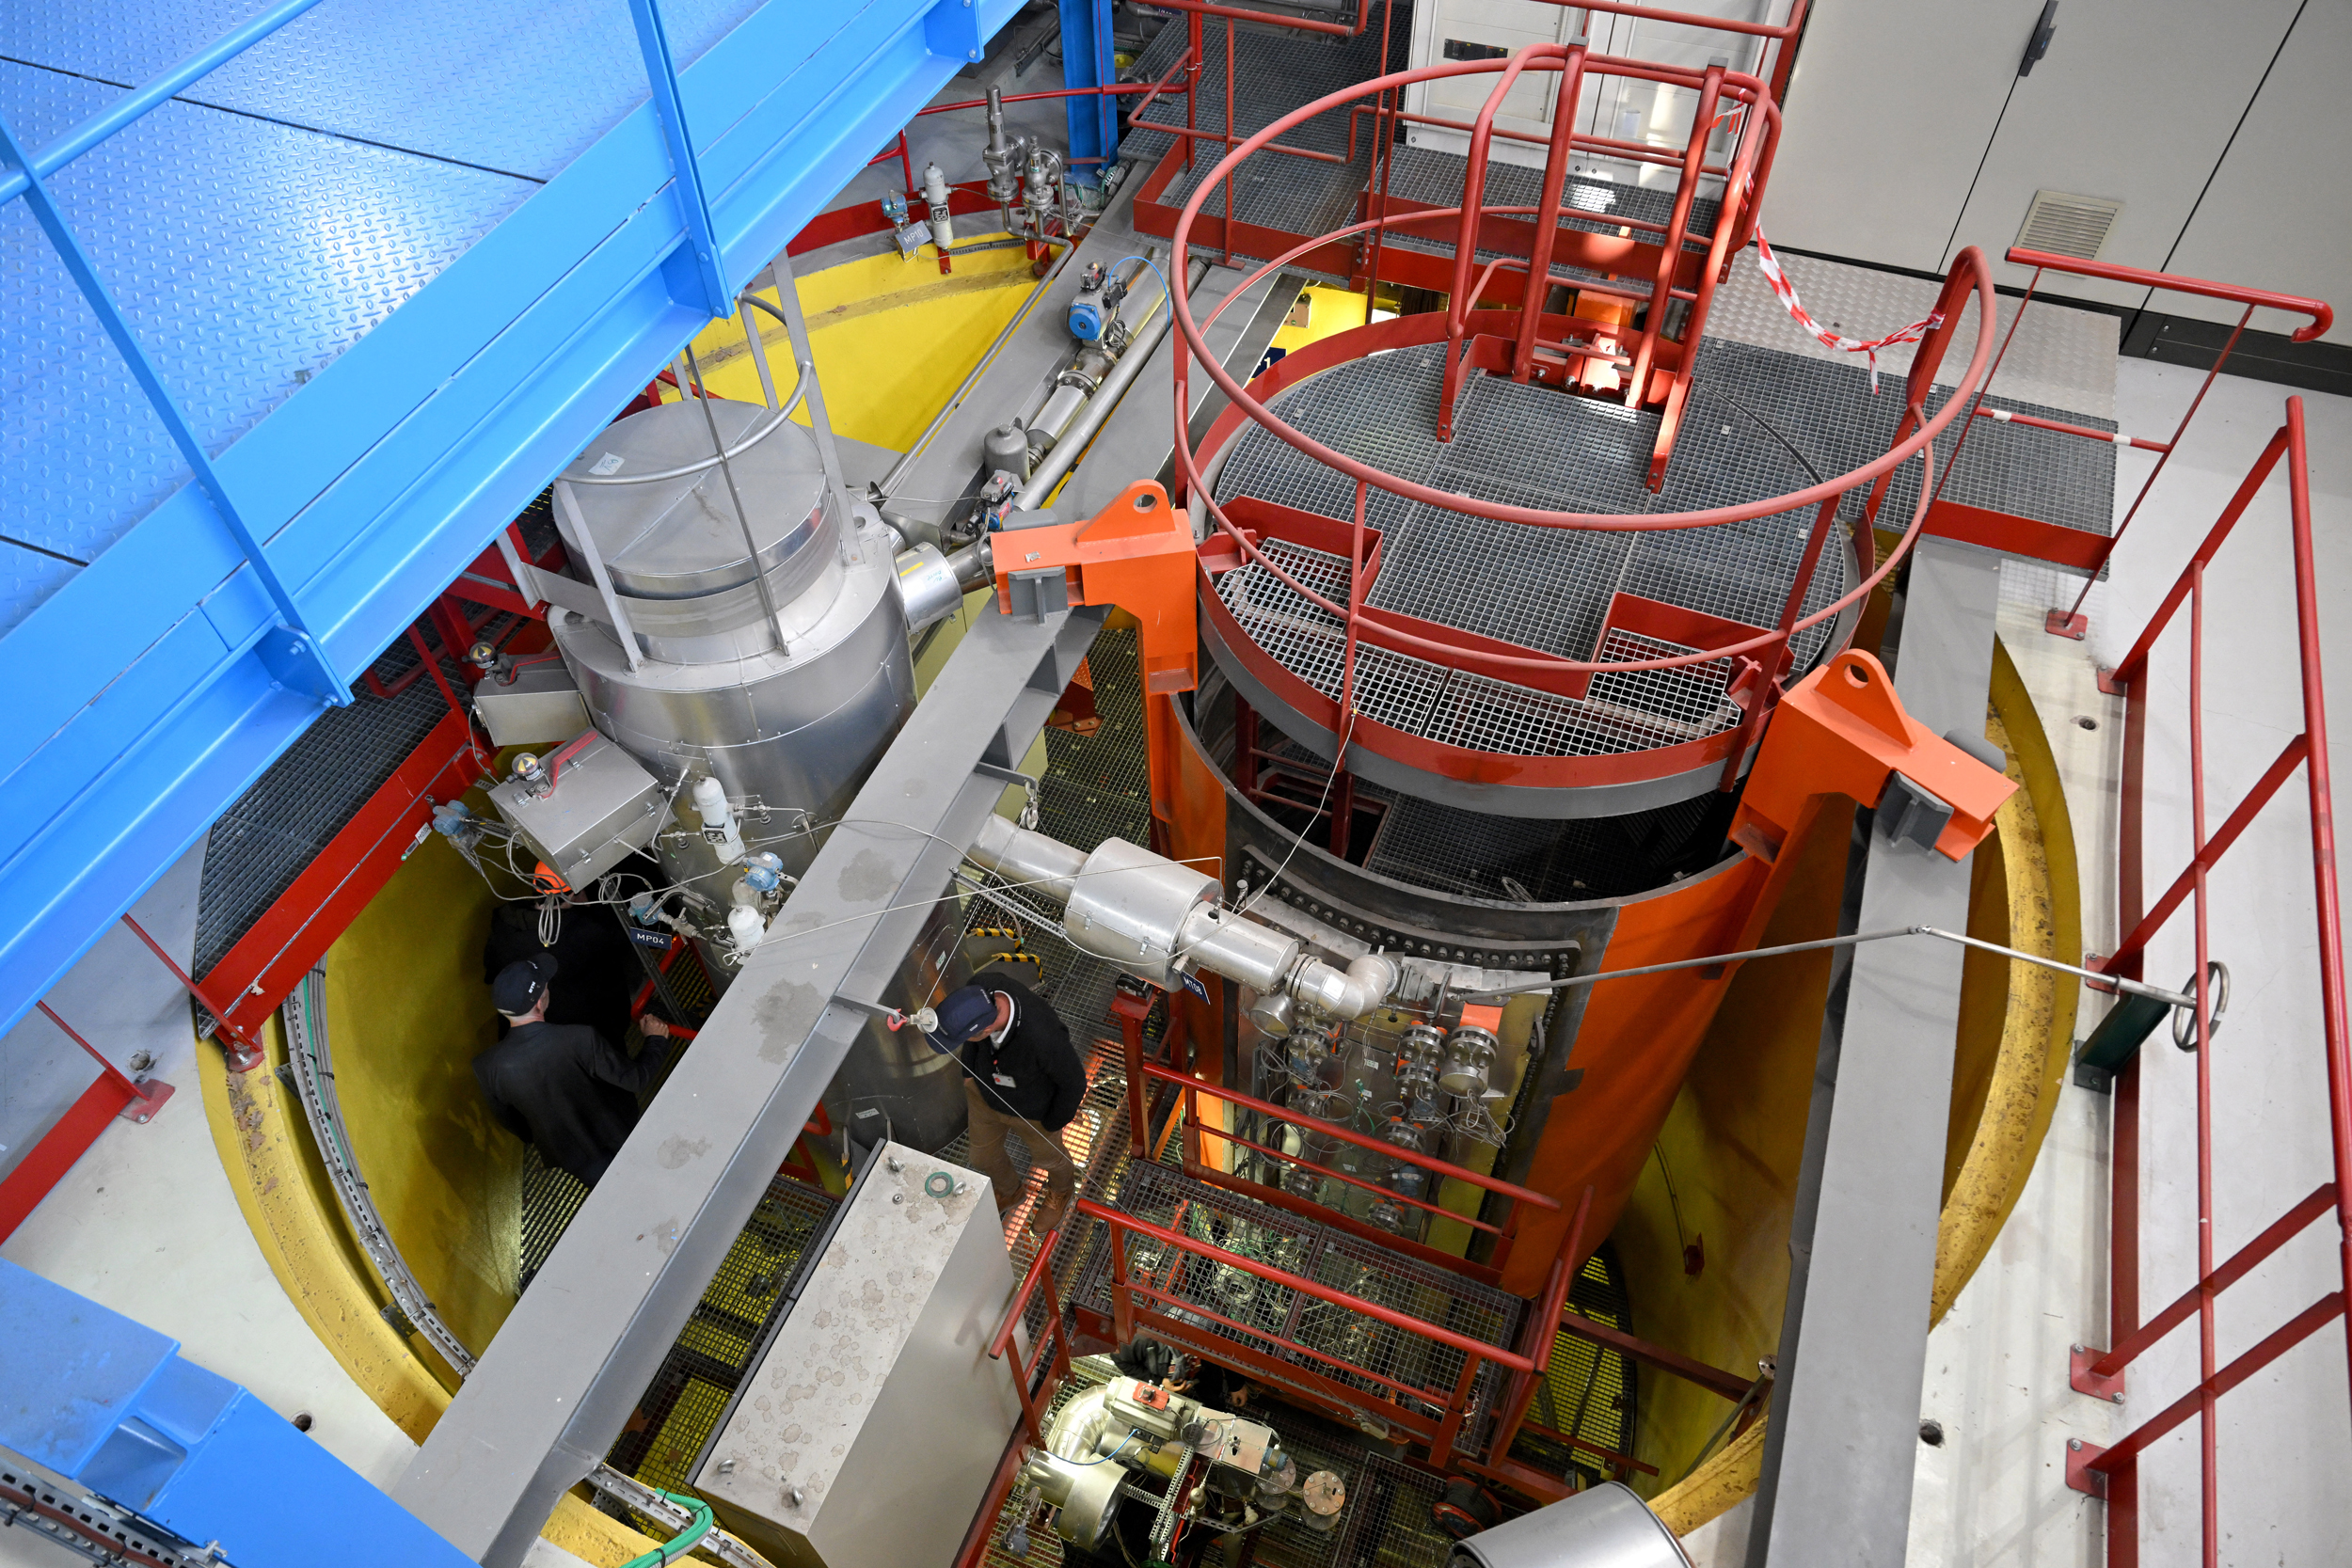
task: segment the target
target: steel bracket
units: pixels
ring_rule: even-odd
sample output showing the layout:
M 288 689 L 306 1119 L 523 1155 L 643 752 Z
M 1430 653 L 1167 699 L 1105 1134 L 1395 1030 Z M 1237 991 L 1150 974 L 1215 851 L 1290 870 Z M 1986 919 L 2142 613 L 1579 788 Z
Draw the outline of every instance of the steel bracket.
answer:
M 1810 798 L 1824 794 L 1843 795 L 1868 808 L 1900 807 L 1892 829 L 1956 862 L 1967 856 L 1993 830 L 1994 814 L 2018 786 L 2004 772 L 1937 735 L 1905 711 L 1887 670 L 1868 654 L 1849 650 L 1790 689 L 1776 706 L 1729 832 L 1731 840 L 1769 864 L 1798 826 Z M 1947 814 L 1938 822 L 1931 804 Z
M 2087 615 L 2053 610 L 2045 614 L 2044 630 L 2050 635 L 2079 641 L 2086 639 L 2088 628 Z
M 2107 1496 L 2107 1478 L 2104 1472 L 2090 1468 L 2090 1465 L 2107 1451 L 2106 1448 L 2077 1439 L 2069 1439 L 2065 1458 L 2065 1484 L 2071 1489 L 2104 1501 Z
M 135 1085 L 137 1093 L 124 1102 L 118 1114 L 118 1117 L 142 1126 L 150 1122 L 175 1092 L 174 1085 L 158 1080 L 147 1080 Z
M 2114 1403 L 2122 1403 L 2125 1390 L 2125 1372 L 2120 1370 L 2111 1376 L 2104 1376 L 2094 1371 L 2094 1363 L 2105 1353 L 2097 1348 L 2075 1344 L 2070 1352 L 2070 1386 L 2074 1391 Z
M 321 702 L 338 706 L 349 705 L 353 699 L 348 689 L 337 679 L 321 650 L 310 633 L 278 624 L 263 634 L 255 650 L 276 687 L 307 694 Z
M 924 15 L 924 45 L 930 53 L 950 58 L 977 62 L 983 58 L 985 40 L 981 32 L 978 10 L 974 0 L 942 0 Z

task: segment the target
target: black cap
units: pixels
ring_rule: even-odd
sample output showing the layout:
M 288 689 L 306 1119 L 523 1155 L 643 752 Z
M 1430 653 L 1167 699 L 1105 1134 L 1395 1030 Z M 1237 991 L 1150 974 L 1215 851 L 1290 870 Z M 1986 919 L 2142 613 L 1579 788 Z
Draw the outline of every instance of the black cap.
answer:
M 985 987 L 976 984 L 965 986 L 950 993 L 936 1006 L 937 1028 L 928 1036 L 935 1051 L 952 1053 L 972 1038 L 993 1028 L 996 1010 L 995 994 Z
M 500 1012 L 510 1017 L 517 1017 L 531 1012 L 544 995 L 549 983 L 558 972 L 557 960 L 552 954 L 544 952 L 510 964 L 499 973 L 491 986 L 493 1004 Z

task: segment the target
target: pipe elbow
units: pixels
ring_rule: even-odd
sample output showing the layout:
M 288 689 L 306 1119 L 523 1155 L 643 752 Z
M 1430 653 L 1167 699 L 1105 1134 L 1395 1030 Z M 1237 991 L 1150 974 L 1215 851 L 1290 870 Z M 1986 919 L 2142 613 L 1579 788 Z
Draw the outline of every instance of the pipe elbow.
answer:
M 1358 956 L 1343 970 L 1318 960 L 1310 960 L 1294 972 L 1288 990 L 1297 1001 L 1339 1019 L 1358 1019 L 1384 1003 L 1396 982 L 1400 971 L 1394 960 L 1379 953 Z

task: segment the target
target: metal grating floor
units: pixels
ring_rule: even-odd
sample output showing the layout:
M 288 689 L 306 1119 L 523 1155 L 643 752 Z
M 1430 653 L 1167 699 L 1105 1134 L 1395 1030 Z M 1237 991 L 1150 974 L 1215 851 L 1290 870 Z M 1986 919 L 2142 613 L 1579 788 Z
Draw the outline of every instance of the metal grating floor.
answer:
M 1802 456 L 1808 474 L 1836 475 L 1857 467 L 1885 452 L 1901 415 L 1901 372 L 1882 370 L 1880 392 L 1871 394 L 1867 365 L 1825 362 L 1811 356 L 1711 337 L 1703 341 L 1693 382 L 1692 405 L 1666 481 L 1671 495 L 1694 434 L 1704 433 L 1696 408 L 1702 391 L 1771 440 Z M 1957 424 L 1936 442 L 1939 473 L 1959 446 L 1960 459 L 1942 491 L 1943 499 L 2104 535 L 2113 531 L 2115 449 L 2108 444 L 1980 419 L 1963 448 Z M 2058 406 L 1988 395 L 1984 405 L 2112 432 L 2114 420 Z M 1882 527 L 1906 521 L 1917 498 L 1920 465 L 1915 460 L 1898 469 L 1881 514 Z M 1858 517 L 1866 491 L 1849 491 L 1840 512 L 1850 519 Z M 1937 385 L 1927 403 L 1931 417 L 1947 403 L 1952 388 Z
M 1465 381 L 1453 443 L 1436 442 L 1434 421 L 1443 351 L 1433 345 L 1343 364 L 1279 395 L 1273 405 L 1298 429 L 1401 476 L 1496 502 L 1629 515 L 1755 499 L 1803 486 L 1806 473 L 1782 446 L 1741 435 L 1731 409 L 1697 398 L 1664 494 L 1652 496 L 1642 483 L 1657 425 L 1655 415 L 1482 374 Z M 1366 596 L 1369 604 L 1569 658 L 1668 657 L 1688 648 L 1602 629 L 1613 594 L 1622 591 L 1756 625 L 1773 625 L 1800 561 L 1809 518 L 1788 513 L 1720 529 L 1605 534 L 1499 522 L 1374 492 L 1365 513 L 1385 531 L 1382 570 Z M 1736 727 L 1740 712 L 1726 697 L 1727 662 L 1597 677 L 1584 698 L 1570 699 L 1376 649 L 1359 652 L 1359 711 L 1386 725 L 1470 749 L 1521 755 L 1605 755 L 1675 744 Z M 1327 695 L 1337 697 L 1344 639 L 1341 624 L 1252 563 L 1220 578 L 1217 591 L 1254 641 Z M 1248 495 L 1335 517 L 1353 515 L 1352 483 L 1253 425 L 1238 437 L 1216 481 L 1220 500 Z M 1343 559 L 1284 544 L 1273 551 L 1286 571 L 1334 600 L 1344 597 Z M 1842 540 L 1817 570 L 1807 606 L 1829 603 L 1851 584 Z M 1797 640 L 1801 666 L 1817 658 L 1828 639 L 1823 626 Z
M 360 693 L 348 707 L 328 708 L 213 826 L 205 843 L 193 966 L 199 978 L 211 971 L 452 710 L 437 683 L 421 678 L 388 700 Z M 453 688 L 466 690 L 445 660 Z
M 545 1263 L 585 1198 L 589 1189 L 568 1172 L 547 1164 L 534 1144 L 526 1144 L 523 1168 L 518 1286 L 524 1290 Z
M 1325 113 L 1283 135 L 1283 144 L 1340 155 L 1343 161 L 1328 163 L 1263 150 L 1246 162 L 1233 184 L 1234 221 L 1300 236 L 1323 233 L 1355 220 L 1357 203 L 1372 164 L 1368 119 L 1359 129 L 1354 158 L 1347 161 L 1349 114 L 1343 109 Z M 1378 75 L 1381 50 L 1376 23 L 1353 40 L 1241 24 L 1236 37 L 1247 39 L 1244 69 L 1234 81 L 1233 120 L 1236 136 L 1248 136 L 1305 103 Z M 1226 93 L 1225 28 L 1212 17 L 1203 26 L 1204 68 L 1200 78 L 1195 128 L 1223 132 Z M 1181 138 L 1147 129 L 1152 119 L 1181 125 L 1182 100 L 1164 99 L 1146 112 L 1146 126 L 1131 128 L 1120 146 L 1120 155 L 1151 170 Z M 1155 81 L 1172 66 L 1186 43 L 1187 26 L 1177 19 L 1160 28 L 1129 74 L 1131 79 Z M 1221 144 L 1200 141 L 1192 169 L 1179 169 L 1158 200 L 1180 208 L 1224 153 Z M 1411 7 L 1394 5 L 1389 56 L 1392 69 L 1401 69 L 1410 48 Z M 1224 195 L 1216 190 L 1203 205 L 1203 214 L 1223 216 Z
M 1543 1383 L 1538 1385 L 1526 1420 L 1620 1454 L 1629 1454 L 1636 1428 L 1638 1387 L 1632 1363 L 1624 1354 L 1563 1332 L 1554 1336 Z M 1605 1243 L 1590 1259 L 1570 1290 L 1569 1306 L 1603 1325 L 1631 1332 L 1629 1304 L 1613 1250 Z M 1523 1431 L 1514 1447 L 1514 1454 L 1557 1475 L 1579 1470 L 1590 1484 L 1616 1474 L 1618 1469 L 1587 1449 L 1570 1448 Z
M 1443 351 L 1434 344 L 1343 363 L 1278 395 L 1272 405 L 1300 431 L 1404 478 L 1512 505 L 1630 515 L 1700 510 L 1782 495 L 1861 466 L 1885 450 L 1901 412 L 1899 379 L 1872 397 L 1867 370 L 1711 338 L 1703 341 L 1676 450 L 1660 493 L 1643 484 L 1657 417 L 1621 405 L 1474 373 L 1464 381 L 1452 444 L 1434 438 Z M 1565 657 L 1625 660 L 1688 650 L 1602 626 L 1612 594 L 1620 591 L 1761 627 L 1776 624 L 1812 526 L 1809 511 L 1788 511 L 1718 528 L 1612 534 L 1525 527 L 1423 505 L 1376 489 L 1366 499 L 1366 522 L 1384 532 L 1382 567 L 1366 603 Z M 1449 744 L 1506 754 L 1560 756 L 1624 753 L 1696 739 L 1736 726 L 1726 662 L 1596 677 L 1585 698 L 1568 699 L 1378 649 L 1359 649 L 1358 711 L 1386 725 Z M 1959 452 L 1944 499 L 2104 534 L 2113 513 L 2114 448 L 2023 426 L 1980 420 L 1963 447 L 1952 432 L 1937 443 L 1940 463 Z M 1216 591 L 1253 641 L 1326 696 L 1338 697 L 1345 636 L 1340 623 L 1254 563 L 1222 576 Z M 1216 483 L 1221 501 L 1248 496 L 1343 520 L 1354 515 L 1354 483 L 1253 425 L 1231 446 Z M 1815 614 L 1852 586 L 1849 535 L 1867 492 L 1854 490 L 1840 504 L 1845 525 L 1813 576 L 1802 608 Z M 1346 596 L 1344 559 L 1277 540 L 1266 551 L 1291 576 L 1335 602 Z M 1882 520 L 1906 519 L 1917 497 L 1919 463 L 1897 471 Z M 1820 624 L 1794 639 L 1800 674 L 1823 655 L 1835 623 Z M 1993 398 L 1987 405 L 2080 422 L 2085 415 Z M 1951 395 L 1936 388 L 1931 413 Z
M 1564 200 L 1573 209 L 1561 217 L 1560 227 L 1604 234 L 1613 233 L 1623 225 L 1612 218 L 1631 218 L 1663 226 L 1671 220 L 1674 191 L 1572 174 L 1565 181 Z M 1468 160 L 1466 155 L 1432 148 L 1398 145 L 1387 181 L 1390 197 L 1443 208 L 1461 204 Z M 1534 166 L 1489 162 L 1484 204 L 1533 206 L 1540 199 L 1542 169 Z M 1703 252 L 1708 247 L 1721 206 L 1720 198 L 1700 197 L 1693 201 L 1685 250 Z M 1452 240 L 1392 232 L 1383 244 L 1449 256 L 1455 250 Z M 1549 274 L 1562 281 L 1606 281 L 1605 275 L 1555 261 Z M 1483 245 L 1475 251 L 1478 261 L 1491 261 L 1505 253 Z M 1378 180 L 1367 179 L 1366 194 L 1377 195 Z
M 690 1320 L 608 1457 L 611 1464 L 649 1485 L 682 1490 L 760 1346 L 771 1315 L 814 1258 L 807 1248 L 840 1200 L 793 1180 L 778 1176 L 702 1295 Z

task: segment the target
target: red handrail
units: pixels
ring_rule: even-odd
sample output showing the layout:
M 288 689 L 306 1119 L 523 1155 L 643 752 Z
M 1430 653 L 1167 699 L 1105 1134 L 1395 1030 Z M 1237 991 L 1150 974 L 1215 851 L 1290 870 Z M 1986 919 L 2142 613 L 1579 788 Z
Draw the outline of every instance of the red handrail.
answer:
M 1548 1195 L 1413 1150 L 1338 1124 L 1303 1116 L 1294 1110 L 1150 1063 L 1141 1065 L 1144 1078 L 1178 1085 L 1189 1092 L 1223 1100 L 1273 1117 L 1286 1123 L 1410 1164 L 1446 1178 L 1464 1181 L 1494 1193 L 1552 1212 L 1559 1212 L 1564 1205 Z M 1203 1136 L 1238 1143 L 1244 1141 L 1219 1130 L 1203 1130 Z M 1314 1163 L 1282 1155 L 1279 1156 L 1312 1166 Z
M 1032 1363 L 1017 1351 L 1011 1360 L 1011 1370 L 1024 1418 L 1033 1442 L 1040 1447 L 1045 1446 L 1041 1411 L 1071 1370 L 1070 1347 L 1062 1321 L 1059 1299 L 1050 1269 L 1050 1258 L 1062 1234 L 1058 1228 L 1040 1240 L 1038 1249 L 989 1345 L 988 1355 L 993 1359 L 1003 1359 L 1035 1296 L 1042 1289 L 1047 1306 L 1046 1340 L 1054 1353 L 1050 1371 L 1043 1384 L 1033 1392 L 1031 1383 L 1043 1358 Z
M 2241 303 L 2309 317 L 2308 324 L 2290 334 L 2295 342 L 2308 342 L 2322 337 L 2334 324 L 2331 306 L 2318 299 L 2147 269 L 2075 258 L 2013 246 L 2004 254 L 2010 263 L 2176 293 Z
M 2352 1025 L 2348 1023 L 2303 405 L 2296 396 L 2286 402 L 2286 420 L 2190 559 L 2114 676 L 2128 695 L 2123 817 L 2132 828 L 2138 824 L 2150 657 L 2184 603 L 2188 610 L 2188 768 L 2192 850 L 2188 867 L 2144 918 L 2137 909 L 2140 847 L 2131 830 L 2122 836 L 2120 912 L 2132 928 L 2121 948 L 2097 967 L 2137 977 L 2149 941 L 2184 901 L 2191 911 L 2195 960 L 2197 1279 L 2189 1291 L 2143 1324 L 2137 1320 L 2137 1146 L 2126 1142 L 2126 1118 L 2137 1122 L 2137 1061 L 2127 1063 L 2117 1085 L 2116 1230 L 2111 1349 L 2076 1351 L 2071 1381 L 2079 1391 L 2115 1398 L 2124 1370 L 2193 1313 L 2199 1324 L 2199 1377 L 2187 1392 L 2110 1448 L 2070 1445 L 2066 1475 L 2075 1488 L 2105 1497 L 2108 1477 L 2135 1475 L 2137 1454 L 2193 1416 L 2200 1418 L 2203 1562 L 2218 1562 L 2216 1405 L 2218 1399 L 2330 1321 L 2342 1321 L 2351 1353 L 2352 1234 Z M 2212 1051 L 2214 1015 L 2208 902 L 2210 879 L 2229 847 L 2299 762 L 2305 770 L 2312 837 L 2322 1023 L 2333 1176 L 2219 1267 L 2215 1262 Z M 2202 708 L 2206 569 L 2265 480 L 2283 458 L 2287 467 L 2299 679 L 2304 726 L 2217 833 L 2208 833 Z M 2217 1361 L 2216 1325 L 2217 1297 L 2319 1216 L 2332 1211 L 2338 1225 L 2339 1286 L 2225 1366 Z M 2111 1560 L 2136 1560 L 2137 1520 L 2120 1510 L 2109 1525 Z M 2316 327 L 2328 319 L 2323 306 L 2312 317 Z
M 2049 611 L 2044 625 L 2051 633 L 2080 639 L 2088 629 L 2081 610 L 2090 590 L 2131 526 L 2245 331 L 2255 309 L 2271 309 L 2310 318 L 2291 335 L 2292 341 L 2304 343 L 2324 335 L 2333 324 L 2332 307 L 2321 300 L 2153 270 L 2083 260 L 2013 246 L 2004 254 L 2008 262 L 2035 269 L 1983 384 L 1988 388 L 2048 271 L 2241 304 L 2245 308 L 2170 436 L 2163 441 L 2124 437 L 2013 413 L 1994 413 L 1976 406 L 1946 469 L 1947 480 L 1974 430 L 1976 418 L 1988 417 L 2082 437 L 2113 441 L 2159 453 L 2123 516 L 2090 562 L 2083 586 L 2069 610 Z
M 1077 1212 L 1110 1226 L 1116 1234 L 1134 1233 L 1343 1308 L 1472 1356 L 1523 1371 L 1533 1371 L 1536 1365 L 1525 1355 L 1294 1274 L 1082 1197 L 1074 1202 Z M 1126 1286 L 1123 1277 L 1115 1280 L 1115 1289 Z

